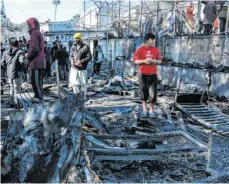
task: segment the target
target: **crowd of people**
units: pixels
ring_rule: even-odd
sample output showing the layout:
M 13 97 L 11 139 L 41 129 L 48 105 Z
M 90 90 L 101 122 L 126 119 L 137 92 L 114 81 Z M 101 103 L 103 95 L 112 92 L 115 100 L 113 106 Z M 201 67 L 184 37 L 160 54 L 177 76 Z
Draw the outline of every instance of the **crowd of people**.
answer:
M 39 21 L 35 18 L 31 18 L 26 21 L 29 29 L 30 39 L 28 43 L 25 38 L 18 41 L 16 37 L 9 38 L 9 46 L 6 50 L 2 49 L 1 67 L 2 73 L 1 79 L 6 77 L 10 86 L 10 107 L 14 107 L 18 108 L 18 101 L 17 96 L 21 91 L 21 85 L 24 80 L 31 84 L 34 93 L 33 102 L 39 102 L 44 99 L 43 90 L 43 77 L 50 78 L 51 76 L 51 70 L 53 63 L 57 61 L 61 80 L 68 80 L 69 86 L 73 88 L 73 93 L 76 94 L 80 92 L 84 92 L 84 99 L 86 99 L 87 83 L 88 76 L 87 71 L 88 62 L 93 61 L 94 63 L 93 72 L 91 77 L 95 77 L 99 75 L 102 62 L 105 60 L 102 48 L 98 43 L 98 39 L 93 41 L 93 52 L 92 54 L 89 46 L 82 41 L 82 34 L 77 32 L 74 36 L 74 41 L 68 54 L 67 50 L 58 40 L 54 42 L 52 48 L 49 48 L 40 31 Z M 161 63 L 161 58 L 160 51 L 155 46 L 155 35 L 151 33 L 144 36 L 145 43 L 135 52 L 134 61 L 139 67 L 141 97 L 143 106 L 143 112 L 142 116 L 147 117 L 147 101 L 149 98 L 150 104 L 150 110 L 149 114 L 151 118 L 156 116 L 153 110 L 153 106 L 156 101 L 157 71 L 156 63 Z
M 97 40 L 93 40 L 93 52 L 91 53 L 90 47 L 82 41 L 82 33 L 75 33 L 73 37 L 75 41 L 70 44 L 70 48 L 68 51 L 61 43 L 58 38 L 53 43 L 51 48 L 50 48 L 40 32 L 40 24 L 36 18 L 31 18 L 26 21 L 29 29 L 30 38 L 28 42 L 23 36 L 21 40 L 19 40 L 15 37 L 9 38 L 9 47 L 5 49 L 1 46 L 1 84 L 3 87 L 7 79 L 10 86 L 10 107 L 18 107 L 17 93 L 18 95 L 20 93 L 23 80 L 31 84 L 34 93 L 33 102 L 39 102 L 44 99 L 43 90 L 43 79 L 45 76 L 49 81 L 52 74 L 57 74 L 57 72 L 52 72 L 55 67 L 57 61 L 60 80 L 66 81 L 73 90 L 73 93 L 76 94 L 80 92 L 84 92 L 84 99 L 86 99 L 88 74 L 87 71 L 88 62 L 92 60 L 94 64 L 92 76 L 90 77 L 95 78 L 99 76 L 101 65 L 105 59 L 102 48 L 99 44 Z M 147 33 L 144 37 L 144 44 L 138 48 L 134 55 L 134 64 L 138 65 L 139 73 L 139 81 L 140 93 L 143 109 L 142 117 L 148 116 L 155 117 L 154 106 L 157 98 L 157 63 L 161 63 L 161 56 L 160 52 L 155 46 L 155 35 L 151 33 Z M 219 31 L 224 33 L 225 29 L 227 8 L 224 3 L 221 3 L 219 11 L 218 11 L 215 2 L 210 2 L 203 8 L 204 18 L 199 25 L 204 27 L 203 33 L 212 33 L 214 30 L 214 21 L 219 20 Z M 167 26 L 163 26 L 163 29 L 158 32 L 158 37 L 160 38 L 172 32 L 175 21 L 174 8 L 169 13 L 167 21 L 168 22 Z M 193 17 L 194 11 L 194 4 L 191 2 L 187 9 L 186 13 L 187 22 L 193 30 L 195 29 Z M 149 100 L 150 104 L 149 115 L 147 109 L 147 102 Z M 201 26 L 198 31 L 202 32 Z M 1 93 L 3 93 L 3 88 L 1 88 Z M 163 22 L 160 20 L 159 24 Z
M 198 16 L 196 12 L 198 8 L 194 6 L 197 6 L 192 2 L 190 2 L 190 3 L 186 9 L 185 14 L 184 13 L 186 23 L 190 28 L 188 32 L 190 33 L 188 34 L 204 34 L 206 35 L 214 33 L 224 33 L 226 30 L 226 23 L 228 11 L 229 2 L 225 1 L 209 1 L 204 7 L 201 11 L 199 15 L 200 15 L 199 20 L 197 20 Z M 175 5 L 169 12 L 166 19 L 165 19 L 161 16 L 159 19 L 157 27 L 158 33 L 158 37 L 159 39 L 165 36 L 173 36 L 179 27 L 183 27 L 184 23 L 180 20 L 180 13 Z M 179 24 L 175 22 L 179 22 L 180 21 L 183 23 Z M 175 28 L 175 23 L 176 25 L 178 28 Z M 176 19 L 177 21 L 174 20 Z
M 94 40 L 93 56 L 91 53 L 89 46 L 83 43 L 81 33 L 76 33 L 74 36 L 74 45 L 72 42 L 69 52 L 61 43 L 58 38 L 53 43 L 51 49 L 48 45 L 47 41 L 45 41 L 40 31 L 40 24 L 36 18 L 31 18 L 26 21 L 29 29 L 30 38 L 28 42 L 24 36 L 19 40 L 15 37 L 9 38 L 8 48 L 4 48 L 1 42 L 1 93 L 4 94 L 4 85 L 8 82 L 10 86 L 10 107 L 17 107 L 18 103 L 17 96 L 20 92 L 22 83 L 26 82 L 31 84 L 33 89 L 34 95 L 33 102 L 38 102 L 43 100 L 43 78 L 50 80 L 51 76 L 56 75 L 56 62 L 57 60 L 60 80 L 68 82 L 73 88 L 73 92 L 77 93 L 80 91 L 84 91 L 86 97 L 87 70 L 86 69 L 89 61 L 94 61 L 94 69 L 91 77 L 99 76 L 101 64 L 104 60 L 103 52 L 100 45 L 98 45 L 98 40 Z

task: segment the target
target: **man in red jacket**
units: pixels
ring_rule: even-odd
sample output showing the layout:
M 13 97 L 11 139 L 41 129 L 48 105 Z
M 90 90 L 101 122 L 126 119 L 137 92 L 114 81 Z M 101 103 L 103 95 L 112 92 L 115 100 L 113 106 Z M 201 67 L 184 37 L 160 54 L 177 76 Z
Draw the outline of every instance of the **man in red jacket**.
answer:
M 29 31 L 28 31 L 31 36 L 30 38 L 28 54 L 26 56 L 29 62 L 28 67 L 30 71 L 31 77 L 31 82 L 33 89 L 34 93 L 35 93 L 33 101 L 39 102 L 37 101 L 42 100 L 43 100 L 43 88 L 42 90 L 43 84 L 43 69 L 45 69 L 45 60 L 44 45 L 44 41 L 43 37 L 40 32 L 40 25 L 37 19 L 35 18 L 31 18 L 26 21 L 29 28 Z
M 156 64 L 159 63 L 160 65 L 161 61 L 161 55 L 159 50 L 154 46 L 155 44 L 155 35 L 151 33 L 149 33 L 144 36 L 145 43 L 136 50 L 134 57 L 134 63 L 138 65 L 139 75 L 139 82 L 141 97 L 143 108 L 143 110 L 142 117 L 146 117 L 148 116 L 147 111 L 147 101 L 148 99 L 150 103 L 150 107 L 149 116 L 153 118 L 156 117 L 156 113 L 154 111 L 154 103 L 156 102 L 157 94 L 157 68 Z

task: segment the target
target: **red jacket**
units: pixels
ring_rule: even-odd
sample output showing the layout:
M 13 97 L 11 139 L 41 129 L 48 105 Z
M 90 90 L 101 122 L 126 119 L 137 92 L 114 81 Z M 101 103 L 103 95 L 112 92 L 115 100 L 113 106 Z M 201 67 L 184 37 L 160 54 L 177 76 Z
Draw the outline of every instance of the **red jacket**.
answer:
M 29 48 L 27 56 L 26 56 L 29 61 L 29 66 L 28 64 L 29 69 L 44 69 L 45 67 L 45 60 L 44 45 L 44 41 L 43 37 L 40 32 L 40 26 L 38 20 L 34 18 L 31 18 L 26 21 L 30 29 L 29 32 L 31 36 L 30 39 L 29 44 Z
M 144 45 L 140 46 L 134 55 L 134 63 L 137 60 L 145 60 L 146 58 L 150 58 L 158 60 L 162 60 L 160 52 L 156 47 L 148 47 Z M 157 65 L 153 64 L 149 65 L 145 64 L 140 64 L 139 66 L 138 64 L 139 73 L 148 75 L 152 75 L 157 74 Z

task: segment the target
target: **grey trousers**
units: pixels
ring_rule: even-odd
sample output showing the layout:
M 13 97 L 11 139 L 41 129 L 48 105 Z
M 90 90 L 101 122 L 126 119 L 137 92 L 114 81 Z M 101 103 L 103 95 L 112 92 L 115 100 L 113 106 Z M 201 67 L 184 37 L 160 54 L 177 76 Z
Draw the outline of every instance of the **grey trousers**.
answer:
M 21 89 L 21 77 L 13 79 L 9 79 L 10 89 L 10 104 L 15 104 L 16 106 L 17 102 L 17 99 L 16 95 L 20 93 Z
M 64 80 L 62 79 L 66 80 L 67 78 L 67 67 L 66 69 L 67 65 L 58 65 L 58 67 L 60 78 L 60 79 Z

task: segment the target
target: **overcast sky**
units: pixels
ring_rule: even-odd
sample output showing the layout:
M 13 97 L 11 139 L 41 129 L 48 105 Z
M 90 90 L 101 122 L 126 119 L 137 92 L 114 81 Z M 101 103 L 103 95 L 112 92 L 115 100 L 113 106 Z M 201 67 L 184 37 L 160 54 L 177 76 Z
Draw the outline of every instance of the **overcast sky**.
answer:
M 37 18 L 40 22 L 45 21 L 49 18 L 54 21 L 54 17 L 55 9 L 53 3 L 52 5 L 52 0 L 4 0 L 5 7 L 5 11 L 7 16 L 12 22 L 17 23 L 21 23 L 26 21 L 29 17 L 33 17 Z M 62 21 L 71 19 L 74 15 L 78 14 L 82 9 L 83 11 L 83 6 L 82 0 L 61 0 L 61 4 L 58 7 L 57 12 L 57 16 L 56 20 L 58 21 Z

